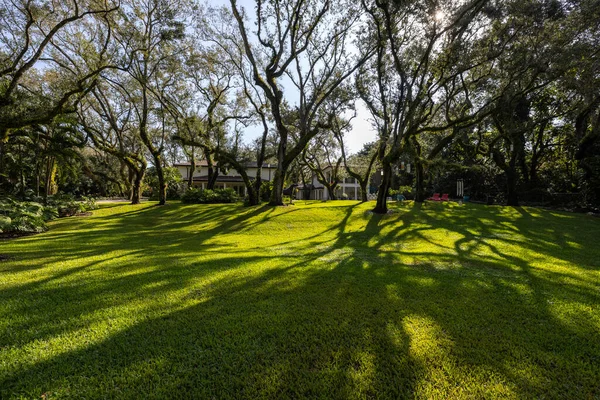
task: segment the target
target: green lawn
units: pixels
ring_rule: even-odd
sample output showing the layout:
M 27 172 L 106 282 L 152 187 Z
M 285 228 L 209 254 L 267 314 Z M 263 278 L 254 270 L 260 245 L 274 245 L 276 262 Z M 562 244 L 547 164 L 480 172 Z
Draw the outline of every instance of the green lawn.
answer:
M 600 218 L 528 208 L 441 204 L 391 206 L 395 214 L 380 216 L 366 212 L 374 205 L 342 201 L 275 208 L 234 205 L 117 205 L 96 211 L 92 217 L 70 218 L 52 223 L 49 233 L 1 242 L 0 281 L 0 398 L 305 398 L 545 398 L 600 399 Z

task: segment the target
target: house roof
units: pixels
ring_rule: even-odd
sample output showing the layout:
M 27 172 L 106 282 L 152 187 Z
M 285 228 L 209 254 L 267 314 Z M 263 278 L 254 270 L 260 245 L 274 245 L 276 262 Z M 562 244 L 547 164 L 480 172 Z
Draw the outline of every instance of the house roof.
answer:
M 315 190 L 322 189 L 325 187 L 323 186 L 317 186 L 312 184 L 309 184 L 305 185 L 301 185 L 297 186 L 298 191 L 299 190 L 304 190 L 306 189 L 311 190 Z
M 247 168 L 256 168 L 258 164 L 257 162 L 247 162 L 242 164 Z M 207 167 L 208 165 L 207 161 L 206 160 L 196 161 L 196 166 L 199 167 Z M 189 162 L 184 162 L 180 163 L 174 163 L 173 166 L 176 167 L 187 167 L 191 165 L 191 163 Z M 271 164 L 263 163 L 262 168 L 269 169 L 275 169 L 277 168 L 277 164 Z
M 232 183 L 244 183 L 242 176 L 238 176 L 218 175 L 216 179 L 216 182 L 227 183 L 227 182 Z M 208 175 L 201 175 L 203 176 L 199 176 L 193 177 L 193 181 L 196 182 L 208 182 Z

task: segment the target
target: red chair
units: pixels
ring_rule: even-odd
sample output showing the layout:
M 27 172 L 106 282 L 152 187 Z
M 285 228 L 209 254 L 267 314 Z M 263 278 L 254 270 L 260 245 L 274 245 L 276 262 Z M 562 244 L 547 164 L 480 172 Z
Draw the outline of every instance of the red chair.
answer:
M 440 201 L 449 201 L 449 194 L 443 194 L 439 200 Z
M 438 193 L 434 193 L 432 197 L 428 198 L 427 200 L 437 201 L 441 201 L 440 194 Z

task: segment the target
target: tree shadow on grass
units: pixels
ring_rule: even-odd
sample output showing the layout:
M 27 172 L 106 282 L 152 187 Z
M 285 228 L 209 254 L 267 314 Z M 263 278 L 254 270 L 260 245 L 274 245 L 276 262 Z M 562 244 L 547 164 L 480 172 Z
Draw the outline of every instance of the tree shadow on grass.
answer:
M 0 347 L 17 348 L 70 335 L 83 343 L 38 361 L 28 359 L 6 367 L 0 379 L 0 397 L 39 396 L 44 393 L 75 397 L 240 398 L 319 397 L 327 398 L 370 397 L 390 398 L 505 397 L 598 398 L 599 355 L 597 326 L 592 322 L 566 318 L 554 309 L 551 301 L 574 301 L 591 306 L 600 302 L 594 287 L 584 283 L 562 284 L 560 273 L 535 270 L 531 261 L 497 246 L 495 240 L 506 232 L 527 231 L 530 251 L 543 247 L 546 255 L 565 257 L 542 245 L 550 233 L 529 225 L 502 227 L 473 219 L 466 223 L 464 215 L 413 207 L 391 216 L 365 215 L 359 206 L 342 209 L 339 221 L 303 238 L 303 244 L 282 238 L 277 242 L 290 250 L 265 249 L 261 255 L 248 256 L 225 242 L 214 245 L 215 236 L 258 227 L 283 216 L 272 209 L 254 209 L 238 215 L 225 208 L 195 213 L 193 207 L 179 214 L 175 211 L 159 225 L 160 233 L 147 232 L 124 242 L 130 234 L 150 227 L 144 212 L 116 219 L 96 233 L 83 233 L 83 243 L 96 241 L 108 232 L 132 229 L 95 249 L 97 254 L 118 248 L 125 260 L 121 267 L 110 266 L 114 276 L 48 285 L 49 281 L 0 290 L 2 300 L 25 298 L 28 302 L 12 310 L 31 319 L 8 322 L 11 331 L 25 334 L 3 336 Z M 143 304 L 129 323 L 86 341 L 86 332 L 100 323 L 92 317 L 101 311 L 99 322 L 122 317 L 121 309 L 136 301 Z M 448 246 L 429 232 L 441 228 L 457 238 Z M 211 251 L 225 253 L 219 259 L 188 259 L 195 254 Z M 428 242 L 428 251 L 411 249 L 410 242 Z M 76 275 L 98 266 L 90 262 L 71 272 Z M 53 283 L 62 282 L 69 276 L 55 274 Z M 160 217 L 163 209 L 148 210 Z M 57 309 L 47 305 L 54 298 Z M 134 253 L 140 260 L 125 257 Z M 198 233 L 195 226 L 207 227 Z M 91 317 L 74 324 L 82 316 Z
M 71 351 L 22 369 L 13 370 L 2 382 L 3 396 L 18 395 L 38 395 L 34 392 L 89 397 L 202 397 L 304 397 L 308 396 L 347 397 L 360 392 L 368 396 L 378 394 L 410 395 L 418 365 L 413 365 L 407 350 L 408 338 L 400 334 L 391 341 L 385 313 L 377 316 L 377 303 L 385 300 L 381 295 L 369 296 L 371 304 L 353 301 L 346 284 L 335 279 L 321 282 L 324 287 L 314 286 L 307 291 L 301 281 L 310 277 L 301 262 L 286 268 L 271 269 L 250 279 L 239 278 L 217 283 L 212 287 L 190 289 L 188 295 L 194 305 L 134 325 L 84 349 Z M 365 323 L 364 314 L 378 318 L 378 323 Z M 124 290 L 129 284 L 112 282 L 111 286 Z M 171 292 L 174 287 L 167 285 L 154 290 Z M 136 285 L 145 283 L 144 277 L 136 277 Z M 405 367 L 397 370 L 398 362 Z

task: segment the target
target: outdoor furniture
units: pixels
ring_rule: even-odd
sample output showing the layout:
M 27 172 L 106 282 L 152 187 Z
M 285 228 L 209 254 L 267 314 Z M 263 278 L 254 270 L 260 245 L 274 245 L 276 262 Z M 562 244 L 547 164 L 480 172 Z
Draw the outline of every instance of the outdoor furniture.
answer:
M 432 197 L 428 198 L 427 200 L 437 201 L 441 201 L 440 194 L 438 193 L 434 193 Z
M 439 200 L 440 201 L 449 201 L 449 194 L 443 194 Z

